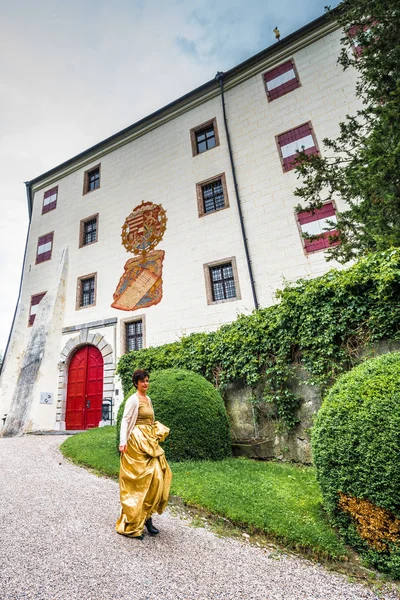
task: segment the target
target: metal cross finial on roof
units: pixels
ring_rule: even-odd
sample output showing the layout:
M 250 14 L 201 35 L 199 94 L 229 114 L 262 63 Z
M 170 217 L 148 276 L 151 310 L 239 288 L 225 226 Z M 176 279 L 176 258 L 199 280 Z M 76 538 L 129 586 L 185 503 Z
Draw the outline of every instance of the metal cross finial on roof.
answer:
M 277 25 L 273 30 L 273 31 L 275 34 L 276 39 L 279 41 L 280 39 L 280 33 Z

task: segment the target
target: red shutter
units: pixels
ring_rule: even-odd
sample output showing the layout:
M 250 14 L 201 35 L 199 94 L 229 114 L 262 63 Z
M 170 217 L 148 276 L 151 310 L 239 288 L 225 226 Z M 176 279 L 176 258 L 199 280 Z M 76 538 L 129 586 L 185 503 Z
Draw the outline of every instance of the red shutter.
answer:
M 357 56 L 361 55 L 363 50 L 361 45 L 357 44 L 357 36 L 360 30 L 360 26 L 351 26 L 347 33 L 350 38 L 351 38 L 354 52 Z
M 309 253 L 326 248 L 331 247 L 329 246 L 337 245 L 337 242 L 331 243 L 329 237 L 333 236 L 336 233 L 333 231 L 329 232 L 325 232 L 317 238 L 312 240 L 304 239 L 305 245 L 304 243 L 305 250 Z
M 58 186 L 55 187 L 49 190 L 44 193 L 43 201 L 42 214 L 46 213 L 56 208 L 57 203 L 58 191 Z M 51 198 L 49 197 L 55 196 L 55 198 L 50 202 L 45 203 L 46 199 Z
M 264 74 L 264 78 L 268 99 L 271 101 L 276 99 L 295 89 L 300 86 L 293 60 L 290 60 Z M 294 77 L 269 90 L 268 83 L 280 76 L 292 70 L 294 71 Z
M 307 137 L 311 136 L 313 141 L 312 145 L 304 148 L 305 155 L 309 155 L 318 154 L 318 150 L 312 128 L 310 123 L 306 123 L 291 130 L 277 136 L 277 142 L 281 156 L 283 170 L 286 172 L 293 169 L 296 165 L 296 161 L 298 152 L 297 150 L 288 154 L 284 150 L 287 145 Z
M 297 214 L 297 218 L 300 225 L 302 225 L 334 216 L 336 213 L 333 203 L 327 203 L 320 208 L 313 211 L 304 211 Z M 331 231 L 322 233 L 313 239 L 304 239 L 304 247 L 308 254 L 309 253 L 336 245 L 340 242 L 338 241 L 332 241 L 328 239 L 337 233 L 336 229 Z
M 354 52 L 356 56 L 360 56 L 363 51 L 363 47 L 359 44 L 357 39 L 361 31 L 364 33 L 371 29 L 378 24 L 378 20 L 372 20 L 370 23 L 362 25 L 354 25 L 350 27 L 347 31 L 347 36 L 351 39 L 353 47 Z
M 322 219 L 325 219 L 335 215 L 336 213 L 333 203 L 327 203 L 320 208 L 313 211 L 305 211 L 298 213 L 298 220 L 300 224 L 303 224 L 311 222 Z
M 45 235 L 38 238 L 37 253 L 36 260 L 36 264 L 46 261 L 51 259 L 53 244 L 53 240 L 54 232 Z M 40 247 L 48 243 L 52 244 L 48 250 L 39 252 Z
M 36 313 L 32 314 L 32 307 L 38 305 L 44 296 L 45 296 L 46 292 L 45 292 L 31 296 L 30 311 L 28 325 L 32 326 L 35 320 L 36 314 Z

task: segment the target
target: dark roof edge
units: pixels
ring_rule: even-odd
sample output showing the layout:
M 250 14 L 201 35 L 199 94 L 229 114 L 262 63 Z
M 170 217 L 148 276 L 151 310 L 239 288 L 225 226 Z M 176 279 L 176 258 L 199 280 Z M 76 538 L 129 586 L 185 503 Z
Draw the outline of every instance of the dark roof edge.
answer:
M 31 186 L 31 182 L 24 182 L 26 187 L 27 203 L 28 206 L 29 220 L 31 219 L 32 211 L 33 207 L 32 192 Z
M 190 98 L 194 98 L 201 95 L 208 90 L 217 85 L 215 78 L 198 87 L 191 91 L 127 127 L 78 154 L 28 182 L 31 186 L 50 176 L 55 174 L 58 170 L 63 169 L 84 158 L 95 152 L 97 152 L 119 139 L 123 139 L 126 135 L 145 124 L 156 120 L 164 113 L 184 103 Z M 277 42 L 224 73 L 224 80 L 226 81 L 265 58 L 276 50 L 288 45 L 300 38 L 305 34 L 317 29 L 323 24 L 340 12 L 340 8 L 336 8 L 314 20 Z

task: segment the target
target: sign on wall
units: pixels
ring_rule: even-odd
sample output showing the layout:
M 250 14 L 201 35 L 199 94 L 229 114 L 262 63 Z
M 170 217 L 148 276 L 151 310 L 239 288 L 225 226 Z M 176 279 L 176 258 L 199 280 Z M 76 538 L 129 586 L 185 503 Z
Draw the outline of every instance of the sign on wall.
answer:
M 41 392 L 40 395 L 40 404 L 52 404 L 53 402 L 53 393 L 43 392 Z
M 139 256 L 127 260 L 124 269 L 124 273 L 121 277 L 113 296 L 114 301 L 110 306 L 121 310 L 132 311 L 158 304 L 162 298 L 162 267 L 165 254 L 163 250 L 154 250 L 155 246 L 162 240 L 165 231 L 167 219 L 165 211 L 161 205 L 156 205 L 150 202 L 142 202 L 139 206 L 135 207 L 132 212 L 127 218 L 122 228 L 122 243 L 127 251 Z

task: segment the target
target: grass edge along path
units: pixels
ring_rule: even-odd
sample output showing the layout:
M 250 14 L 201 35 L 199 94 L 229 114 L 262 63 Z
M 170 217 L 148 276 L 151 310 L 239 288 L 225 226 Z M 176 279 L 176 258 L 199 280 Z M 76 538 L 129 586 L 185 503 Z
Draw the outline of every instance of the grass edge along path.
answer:
M 251 533 L 260 533 L 285 546 L 317 559 L 342 560 L 347 556 L 346 548 L 327 521 L 321 507 L 322 499 L 313 468 L 286 463 L 268 462 L 258 462 L 243 458 L 231 458 L 220 461 L 170 463 L 173 474 L 171 495 L 179 496 L 187 505 L 205 509 L 212 514 L 226 518 L 234 525 L 245 528 Z M 93 469 L 97 473 L 114 478 L 118 476 L 119 458 L 115 449 L 115 427 L 106 427 L 87 431 L 70 437 L 59 447 L 65 457 L 80 465 Z

